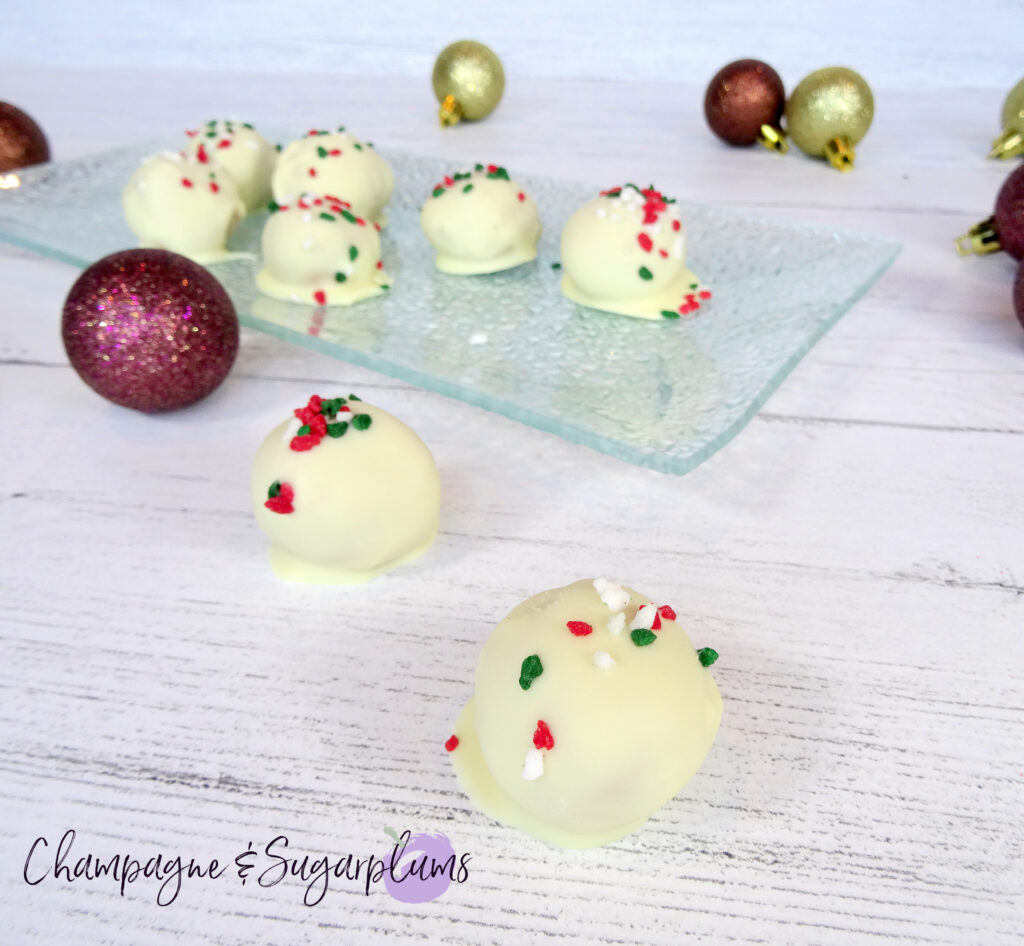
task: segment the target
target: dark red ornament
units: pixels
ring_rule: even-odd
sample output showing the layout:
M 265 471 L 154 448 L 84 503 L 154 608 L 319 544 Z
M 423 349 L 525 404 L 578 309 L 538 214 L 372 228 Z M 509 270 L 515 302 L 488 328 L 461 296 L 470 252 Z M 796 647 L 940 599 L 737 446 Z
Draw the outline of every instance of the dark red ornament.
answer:
M 770 65 L 755 59 L 744 59 L 730 63 L 718 71 L 709 84 L 705 95 L 704 110 L 709 127 L 720 138 L 733 146 L 749 146 L 759 141 L 767 147 L 782 153 L 789 149 L 779 124 L 785 107 L 785 93 L 782 80 Z
M 38 124 L 28 115 L 13 105 L 0 101 L 0 174 L 21 168 L 46 162 L 51 158 L 47 140 Z
M 1007 177 L 1000 189 L 996 199 L 993 215 L 970 228 L 970 230 L 956 239 L 957 252 L 961 255 L 977 254 L 982 255 L 1003 250 L 1017 260 L 1024 258 L 1024 164 Z

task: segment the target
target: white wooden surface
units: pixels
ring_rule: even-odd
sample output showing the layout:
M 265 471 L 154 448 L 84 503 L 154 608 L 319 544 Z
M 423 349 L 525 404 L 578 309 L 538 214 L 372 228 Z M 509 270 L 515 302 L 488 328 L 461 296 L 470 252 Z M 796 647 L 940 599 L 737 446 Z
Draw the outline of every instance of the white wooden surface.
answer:
M 879 92 L 878 120 L 848 177 L 800 157 L 724 150 L 701 127 L 698 86 L 674 86 L 655 98 L 631 84 L 518 79 L 491 121 L 446 132 L 436 129 L 429 94 L 407 80 L 177 75 L 0 67 L 2 95 L 41 115 L 61 158 L 171 130 L 220 113 L 303 127 L 338 118 L 381 144 L 605 183 L 637 175 L 689 198 L 898 237 L 906 248 L 890 273 L 814 350 L 738 439 L 684 479 L 644 471 L 443 397 L 246 331 L 236 369 L 217 394 L 188 412 L 150 418 L 113 407 L 87 391 L 67 365 L 58 336 L 59 311 L 74 270 L 0 246 L 0 910 L 2 943 L 515 943 L 1017 943 L 1024 924 L 1024 564 L 1024 336 L 1010 309 L 1011 261 L 956 259 L 950 238 L 987 212 L 1007 167 L 982 160 L 1002 90 Z M 441 744 L 468 694 L 478 648 L 494 622 L 526 594 L 602 572 L 672 602 L 695 639 L 722 652 L 714 671 L 726 702 L 722 730 L 703 771 L 642 831 L 608 848 L 579 854 L 550 849 L 478 815 L 459 792 Z M 445 485 L 443 533 L 422 562 L 357 590 L 294 588 L 274 581 L 247 500 L 248 463 L 263 434 L 292 404 L 333 389 L 355 390 L 409 422 L 435 451 Z M 446 833 L 457 851 L 472 854 L 469 879 L 430 904 L 401 904 L 381 889 L 340 882 L 313 908 L 295 879 L 264 890 L 235 876 L 234 855 L 285 833 L 298 853 L 365 856 L 390 849 L 384 827 Z M 229 863 L 219 881 L 186 880 L 174 904 L 157 906 L 155 882 L 139 880 L 121 897 L 112 881 L 24 884 L 21 867 L 36 836 L 54 845 L 69 826 L 79 831 L 74 855 L 179 855 Z

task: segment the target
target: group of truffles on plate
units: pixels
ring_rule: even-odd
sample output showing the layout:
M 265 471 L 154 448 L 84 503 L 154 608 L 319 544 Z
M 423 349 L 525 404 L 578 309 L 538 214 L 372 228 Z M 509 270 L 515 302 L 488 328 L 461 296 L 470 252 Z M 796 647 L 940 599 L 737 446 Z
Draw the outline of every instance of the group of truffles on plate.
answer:
M 187 133 L 185 148 L 148 157 L 131 177 L 122 195 L 126 219 L 143 246 L 169 249 L 207 265 L 246 255 L 226 249 L 233 228 L 249 213 L 270 209 L 262 234 L 262 262 L 256 285 L 265 296 L 310 305 L 349 305 L 384 293 L 393 285 L 382 258 L 380 233 L 394 188 L 394 173 L 372 146 L 341 127 L 335 130 L 315 129 L 280 151 L 246 122 L 214 121 Z M 675 319 L 698 310 L 711 294 L 685 265 L 685 235 L 675 202 L 654 188 L 627 184 L 607 189 L 578 209 L 565 224 L 561 239 L 562 292 L 569 300 L 591 308 L 648 319 Z M 420 211 L 421 228 L 434 249 L 437 270 L 461 276 L 493 274 L 536 260 L 542 225 L 535 200 L 499 164 L 477 165 L 445 176 L 431 190 Z
M 607 844 L 636 830 L 695 775 L 714 741 L 722 713 L 721 697 L 707 668 L 719 657 L 711 648 L 694 649 L 674 610 L 603 577 L 543 592 L 519 604 L 493 629 L 480 654 L 474 692 L 445 743 L 461 786 L 480 811 L 551 844 L 575 849 Z M 251 472 L 251 496 L 257 522 L 271 540 L 271 568 L 284 580 L 318 584 L 352 584 L 366 581 L 424 554 L 438 532 L 441 501 L 440 473 L 428 448 L 412 430 L 389 413 L 351 395 L 330 397 L 315 395 L 275 427 L 259 447 Z

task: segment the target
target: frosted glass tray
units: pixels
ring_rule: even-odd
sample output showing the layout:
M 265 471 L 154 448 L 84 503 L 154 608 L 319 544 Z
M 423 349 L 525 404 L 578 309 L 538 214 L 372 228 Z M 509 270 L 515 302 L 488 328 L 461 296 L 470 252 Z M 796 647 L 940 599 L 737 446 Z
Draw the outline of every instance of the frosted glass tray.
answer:
M 541 210 L 544 232 L 537 261 L 501 274 L 472 277 L 447 276 L 434 270 L 432 252 L 418 225 L 418 209 L 436 181 L 455 168 L 449 162 L 380 149 L 395 170 L 396 188 L 383 238 L 384 262 L 394 279 L 390 293 L 351 307 L 311 308 L 261 297 L 254 285 L 255 260 L 238 260 L 210 267 L 231 294 L 243 324 L 491 410 L 628 461 L 678 475 L 695 467 L 736 435 L 818 339 L 881 276 L 900 250 L 898 244 L 864 236 L 755 219 L 707 206 L 681 204 L 691 267 L 715 295 L 698 313 L 656 323 L 581 308 L 560 296 L 557 262 L 560 228 L 578 205 L 596 193 L 592 186 L 512 173 L 531 193 Z M 143 155 L 182 144 L 172 138 L 18 172 L 20 186 L 0 190 L 0 239 L 83 268 L 108 253 L 136 245 L 120 210 L 120 190 Z M 247 219 L 232 238 L 232 249 L 257 251 L 264 215 Z M 466 164 L 501 156 L 466 155 Z

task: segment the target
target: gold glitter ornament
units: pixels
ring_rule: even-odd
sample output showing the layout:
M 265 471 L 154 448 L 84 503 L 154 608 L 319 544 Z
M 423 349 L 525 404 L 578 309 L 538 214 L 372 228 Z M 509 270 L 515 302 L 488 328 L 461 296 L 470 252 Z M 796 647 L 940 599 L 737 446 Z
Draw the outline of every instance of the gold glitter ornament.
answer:
M 1003 133 L 994 140 L 989 158 L 1007 159 L 1015 156 L 1024 155 L 1024 78 L 1011 89 L 1004 102 L 1002 112 Z
M 504 70 L 498 56 L 484 44 L 471 40 L 461 40 L 447 46 L 439 55 L 434 65 L 432 79 L 434 91 L 440 105 L 439 115 L 442 126 L 456 125 L 461 119 L 478 120 L 490 114 L 502 98 L 505 82 Z
M 873 118 L 874 105 L 872 92 L 866 81 L 855 71 L 842 67 L 827 67 L 816 71 L 805 77 L 793 91 L 786 108 L 786 133 L 801 150 L 814 157 L 825 157 L 833 167 L 844 172 L 853 169 L 854 147 L 867 133 Z

